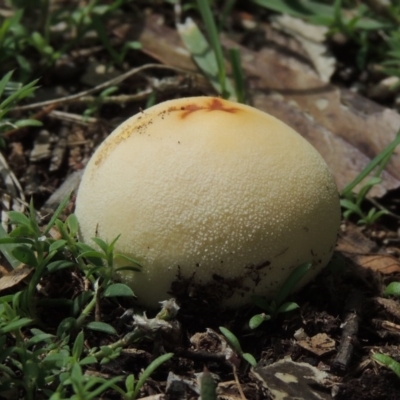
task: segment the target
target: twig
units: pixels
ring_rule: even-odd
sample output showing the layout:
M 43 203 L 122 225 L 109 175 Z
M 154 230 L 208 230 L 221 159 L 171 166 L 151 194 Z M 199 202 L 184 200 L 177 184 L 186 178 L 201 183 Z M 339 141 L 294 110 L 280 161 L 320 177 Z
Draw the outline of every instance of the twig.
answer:
M 54 110 L 49 114 L 50 119 L 51 118 L 67 121 L 68 122 L 72 122 L 84 125 L 94 124 L 94 123 L 98 122 L 98 119 L 93 117 L 84 117 L 81 115 L 62 111 Z
M 385 329 L 385 330 L 393 333 L 400 334 L 400 325 L 398 324 L 396 324 L 390 321 L 385 320 L 373 319 L 372 322 L 377 326 L 380 328 Z
M 343 328 L 340 345 L 336 356 L 332 366 L 332 370 L 338 373 L 344 373 L 349 365 L 354 349 L 354 343 L 356 342 L 363 305 L 365 300 L 363 294 L 357 290 L 353 290 L 350 294 L 347 300 L 346 313 L 342 327 Z
M 398 220 L 400 220 L 400 216 L 387 209 L 387 208 L 382 205 L 376 200 L 372 198 L 367 199 L 376 207 L 383 211 L 387 212 L 387 215 L 392 217 Z
M 30 119 L 39 120 L 40 120 L 53 111 L 56 106 L 55 104 L 49 104 L 47 107 L 42 110 L 31 116 L 30 115 Z M 22 127 L 21 127 L 13 129 L 4 133 L 3 134 L 4 137 L 9 137 L 13 135 L 18 132 L 27 128 L 26 126 Z M 17 109 L 15 108 L 12 110 L 14 111 Z
M 240 396 L 242 400 L 247 400 L 245 396 L 239 380 L 238 377 L 235 365 L 232 365 L 234 378 L 240 394 Z
M 90 89 L 68 96 L 62 97 L 62 98 L 45 101 L 16 107 L 11 110 L 14 111 L 23 111 L 30 110 L 38 108 L 45 107 L 52 105 L 57 106 L 61 104 L 67 104 L 73 102 L 82 97 L 90 95 L 98 92 L 102 90 L 111 86 L 116 85 L 132 76 L 142 72 L 149 69 L 171 70 L 177 72 L 184 73 L 188 72 L 178 68 L 157 64 L 146 64 L 146 65 L 132 69 L 123 74 L 119 75 L 119 76 L 102 83 Z
M 123 104 L 128 102 L 139 101 L 147 99 L 149 95 L 153 92 L 153 88 L 149 88 L 142 91 L 138 93 L 128 95 L 124 94 L 112 96 L 108 96 L 102 99 L 101 102 L 103 104 Z M 98 99 L 94 96 L 83 96 L 73 101 L 73 102 L 84 103 L 92 103 Z

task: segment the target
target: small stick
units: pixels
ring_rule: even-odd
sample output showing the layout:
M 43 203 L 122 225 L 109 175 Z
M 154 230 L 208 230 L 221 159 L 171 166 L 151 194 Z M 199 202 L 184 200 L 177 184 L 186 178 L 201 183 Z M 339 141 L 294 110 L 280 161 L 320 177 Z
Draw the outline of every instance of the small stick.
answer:
M 232 365 L 234 378 L 240 394 L 240 396 L 242 400 L 247 400 L 245 396 L 239 380 L 238 377 L 235 365 Z
M 157 64 L 147 64 L 140 67 L 134 68 L 130 70 L 125 73 L 118 76 L 100 84 L 90 89 L 71 95 L 60 98 L 26 105 L 22 106 L 14 107 L 11 111 L 23 111 L 30 110 L 38 108 L 45 107 L 52 105 L 57 106 L 61 104 L 65 104 L 76 101 L 78 99 L 85 96 L 91 95 L 111 86 L 116 85 L 130 77 L 134 75 L 142 72 L 149 69 L 155 69 L 168 70 L 182 73 L 186 73 L 188 72 L 178 68 Z
M 50 113 L 56 108 L 56 104 L 49 104 L 44 109 L 29 117 L 31 119 L 36 120 L 40 120 Z M 18 127 L 4 133 L 3 132 L 3 136 L 8 137 L 12 136 L 16 133 L 21 131 L 27 128 L 27 126 L 23 126 L 25 127 Z M 16 108 L 12 109 L 15 110 L 15 109 Z
M 332 366 L 332 370 L 338 373 L 344 373 L 349 365 L 354 349 L 354 343 L 356 342 L 363 305 L 364 297 L 362 293 L 357 290 L 353 290 L 350 294 L 347 300 L 347 304 L 345 310 L 346 312 L 344 320 L 342 324 L 343 331 L 342 332 L 341 340 L 338 351 Z

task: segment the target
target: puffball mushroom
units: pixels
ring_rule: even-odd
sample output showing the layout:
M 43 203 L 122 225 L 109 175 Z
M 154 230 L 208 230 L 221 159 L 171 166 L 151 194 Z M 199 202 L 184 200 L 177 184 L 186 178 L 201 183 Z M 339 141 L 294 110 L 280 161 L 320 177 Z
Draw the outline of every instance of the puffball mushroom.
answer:
M 76 199 L 76 209 L 82 241 L 89 243 L 96 236 L 110 242 L 120 234 L 114 251 L 138 259 L 144 269 L 140 273 L 120 272 L 122 281 L 130 285 L 144 306 L 157 307 L 159 301 L 169 298 L 172 283 L 184 279 L 199 287 L 212 288 L 223 306 L 236 307 L 250 302 L 253 295 L 273 297 L 294 268 L 305 262 L 313 262 L 313 267 L 301 281 L 297 289 L 312 279 L 328 263 L 334 248 L 340 221 L 339 197 L 334 181 L 322 157 L 306 140 L 284 123 L 274 117 L 249 106 L 213 97 L 192 97 L 163 102 L 133 116 L 116 128 L 97 150 L 87 165 Z M 122 267 L 127 261 L 116 264 Z

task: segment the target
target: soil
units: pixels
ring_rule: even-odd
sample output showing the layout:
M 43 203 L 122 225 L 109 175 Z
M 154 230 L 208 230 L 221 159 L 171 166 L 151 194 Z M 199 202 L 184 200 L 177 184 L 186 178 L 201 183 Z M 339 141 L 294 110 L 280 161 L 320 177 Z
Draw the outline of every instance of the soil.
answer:
M 384 353 L 399 361 L 400 316 L 398 300 L 384 299 L 382 295 L 384 287 L 390 282 L 400 280 L 400 272 L 387 273 L 368 269 L 346 253 L 337 251 L 338 262 L 319 276 L 315 281 L 289 299 L 299 304 L 299 308 L 288 313 L 279 314 L 253 331 L 248 326 L 249 318 L 262 311 L 253 306 L 236 311 L 218 309 L 210 299 L 197 293 L 194 297 L 178 291 L 177 299 L 181 306 L 176 319 L 180 325 L 173 335 L 163 334 L 124 349 L 118 358 L 105 365 L 99 365 L 89 372 L 105 377 L 140 373 L 154 357 L 166 351 L 173 351 L 176 355 L 154 373 L 141 391 L 141 397 L 149 396 L 154 400 L 161 393 L 167 393 L 167 399 L 198 399 L 196 374 L 203 372 L 203 377 L 210 373 L 217 380 L 220 399 L 275 399 L 277 395 L 262 378 L 274 363 L 291 358 L 297 369 L 302 362 L 325 374 L 323 379 L 304 384 L 309 391 L 304 398 L 387 400 L 400 398 L 400 379 L 391 371 L 382 367 L 370 358 L 373 353 Z M 11 205 L 19 206 L 31 196 L 45 223 L 69 187 L 76 188 L 81 172 L 94 149 L 119 122 L 147 107 L 148 95 L 130 102 L 118 101 L 100 105 L 93 114 L 82 120 L 81 116 L 89 103 L 71 102 L 52 107 L 46 106 L 35 109 L 36 116 L 42 120 L 43 127 L 12 130 L 6 134 L 7 147 L 2 152 L 23 190 L 14 185 Z M 97 85 L 111 76 L 95 73 L 110 62 L 108 53 L 103 49 L 90 51 L 90 46 L 83 47 L 44 72 L 35 101 L 57 97 L 55 93 L 73 94 Z M 149 88 L 150 80 L 165 84 L 157 93 L 157 101 L 191 95 L 210 94 L 202 88 L 192 88 L 173 72 L 148 69 L 119 84 L 119 93 L 132 95 Z M 374 253 L 385 252 L 398 261 L 400 255 L 399 220 L 387 217 L 367 230 L 349 223 L 343 223 L 341 235 L 345 236 L 349 230 L 354 230 L 375 244 Z M 77 271 L 61 271 L 42 283 L 49 298 L 75 297 L 85 285 Z M 101 320 L 115 327 L 120 337 L 132 330 L 132 319 L 124 317 L 124 313 L 132 307 L 138 312 L 136 304 L 125 300 L 113 302 L 104 299 L 100 306 Z M 258 362 L 257 372 L 237 355 L 232 355 L 224 338 L 219 331 L 220 326 L 226 327 L 237 336 L 244 351 L 253 355 Z M 156 61 L 136 52 L 134 57 L 128 56 L 123 66 L 114 68 L 113 76 Z M 51 331 L 65 316 L 66 310 L 59 309 L 48 311 L 41 316 Z M 116 340 L 108 336 L 86 331 L 87 345 L 98 347 Z M 382 200 L 395 214 L 399 215 L 398 192 L 391 192 Z M 281 391 L 289 393 L 289 388 L 295 384 L 281 381 Z M 291 375 L 295 381 L 302 381 L 293 369 L 280 373 Z M 108 391 L 102 399 L 119 399 L 118 394 Z M 73 210 L 73 199 L 67 209 L 66 215 Z M 70 184 L 67 189 L 61 189 L 67 180 Z M 319 391 L 321 397 L 315 397 L 314 391 Z M 171 377 L 167 388 L 167 376 Z M 88 73 L 92 81 L 88 82 Z

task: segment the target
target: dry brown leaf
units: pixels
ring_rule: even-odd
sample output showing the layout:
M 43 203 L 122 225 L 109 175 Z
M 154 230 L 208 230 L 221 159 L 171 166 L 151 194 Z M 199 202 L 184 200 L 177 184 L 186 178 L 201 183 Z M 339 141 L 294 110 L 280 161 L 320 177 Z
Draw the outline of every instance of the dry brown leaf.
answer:
M 0 292 L 6 289 L 12 288 L 13 287 L 17 285 L 22 281 L 29 276 L 33 269 L 25 264 L 21 264 L 16 268 L 2 276 L 0 279 Z
M 368 268 L 383 274 L 391 274 L 400 271 L 400 262 L 395 258 L 389 255 L 378 254 L 374 255 L 358 255 L 356 258 L 359 265 L 365 268 Z
M 371 159 L 393 140 L 400 125 L 400 115 L 394 111 L 382 107 L 362 97 L 323 82 L 310 64 L 301 57 L 293 56 L 294 41 L 286 40 L 291 45 L 290 51 L 276 38 L 278 45 L 263 48 L 256 52 L 242 46 L 228 38 L 222 36 L 222 43 L 225 48 L 237 48 L 241 51 L 242 66 L 248 79 L 253 105 L 283 120 L 308 139 L 326 160 L 340 189 L 355 178 Z M 181 41 L 176 31 L 164 25 L 160 16 L 150 15 L 139 38 L 144 52 L 165 64 L 193 71 L 199 71 Z M 400 150 L 396 150 L 384 174 L 382 184 L 374 187 L 370 196 L 383 196 L 387 190 L 400 187 Z M 274 41 L 275 37 L 269 34 L 268 41 Z M 271 28 L 265 25 L 266 30 Z
M 333 399 L 326 390 L 327 382 L 329 375 L 324 371 L 320 371 L 319 369 L 304 362 L 293 362 L 289 356 L 285 358 L 267 366 L 257 365 L 250 373 L 259 381 L 261 385 L 267 389 L 271 399 L 277 400 L 290 399 L 306 400 L 317 399 L 321 400 L 326 399 Z
M 325 333 L 321 333 L 312 337 L 306 338 L 308 339 L 298 341 L 297 344 L 301 347 L 313 353 L 318 356 L 321 356 L 328 353 L 335 351 L 335 341 L 326 334 Z
M 328 28 L 324 26 L 311 24 L 299 18 L 293 17 L 286 14 L 281 15 L 276 15 L 271 18 L 273 27 L 280 31 L 286 33 L 297 40 L 306 53 L 308 58 L 314 67 L 319 76 L 323 82 L 329 82 L 334 72 L 335 72 L 336 60 L 330 52 L 326 43 Z
M 6 267 L 0 264 L 0 277 L 1 277 L 7 274 L 9 271 Z
M 391 274 L 396 272 L 400 272 L 400 261 L 396 258 L 388 254 L 383 250 L 379 250 L 374 242 L 365 237 L 355 225 L 350 224 L 346 227 L 346 231 L 340 235 L 338 240 L 337 249 L 343 256 L 352 260 L 356 264 L 362 267 L 371 269 L 384 274 Z

